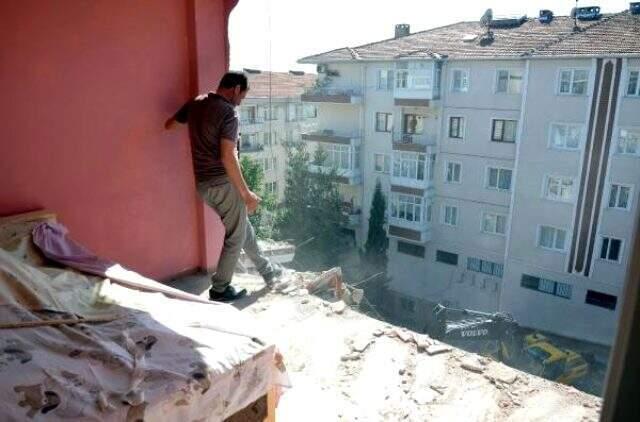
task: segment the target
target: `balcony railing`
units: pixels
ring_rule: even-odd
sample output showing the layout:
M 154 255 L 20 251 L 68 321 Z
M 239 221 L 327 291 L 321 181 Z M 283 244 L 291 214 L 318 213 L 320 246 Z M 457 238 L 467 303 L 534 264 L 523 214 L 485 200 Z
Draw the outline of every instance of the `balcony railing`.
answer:
M 254 143 L 242 142 L 240 145 L 240 151 L 243 152 L 257 152 L 262 151 L 264 150 L 264 146 L 262 144 L 255 142 Z
M 240 120 L 240 124 L 243 125 L 249 125 L 265 123 L 263 118 L 255 117 L 252 118 L 241 118 Z
M 412 134 L 401 131 L 393 131 L 393 149 L 396 150 L 406 151 L 425 152 L 427 146 L 435 145 L 435 137 L 427 135 L 426 133 L 418 134 Z
M 327 87 L 323 88 L 313 88 L 304 93 L 301 97 L 302 102 L 324 102 L 331 103 L 354 104 L 361 102 L 362 92 L 359 88 L 353 87 Z
M 300 134 L 302 140 L 318 142 L 334 143 L 338 144 L 355 145 L 359 144 L 361 137 L 361 133 L 356 131 L 350 132 L 335 131 L 330 129 L 326 129 L 322 130 L 316 130 Z

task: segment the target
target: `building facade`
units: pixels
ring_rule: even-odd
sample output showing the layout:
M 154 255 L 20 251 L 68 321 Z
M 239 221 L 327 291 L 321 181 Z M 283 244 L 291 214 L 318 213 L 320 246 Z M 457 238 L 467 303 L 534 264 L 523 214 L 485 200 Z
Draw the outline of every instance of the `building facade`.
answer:
M 395 38 L 358 47 L 335 50 L 302 59 L 300 63 L 317 63 L 321 87 L 303 96 L 303 100 L 318 105 L 318 129 L 302 138 L 315 146 L 327 144 L 342 155 L 338 168 L 344 172 L 344 190 L 361 202 L 362 216 L 357 227 L 359 240 L 366 236 L 369 206 L 377 180 L 381 182 L 388 199 L 389 271 L 393 296 L 387 301 L 388 309 L 419 330 L 428 322 L 433 304 L 441 301 L 455 307 L 512 313 L 520 325 L 608 345 L 614 337 L 629 248 L 638 217 L 637 187 L 640 183 L 640 40 L 632 35 L 640 29 L 640 16 L 626 11 L 575 25 L 573 18 L 558 17 L 547 23 L 527 18 L 495 21 L 484 27 L 478 23 L 465 22 L 408 35 L 405 26 L 397 26 Z
M 261 164 L 264 174 L 264 192 L 273 195 L 279 203 L 283 200 L 286 181 L 287 143 L 299 142 L 302 133 L 314 127 L 317 114 L 316 106 L 312 104 L 302 104 L 301 94 L 315 83 L 316 75 L 299 72 L 266 72 L 244 69 L 249 81 L 250 90 L 239 111 L 240 116 L 240 155 L 245 155 Z

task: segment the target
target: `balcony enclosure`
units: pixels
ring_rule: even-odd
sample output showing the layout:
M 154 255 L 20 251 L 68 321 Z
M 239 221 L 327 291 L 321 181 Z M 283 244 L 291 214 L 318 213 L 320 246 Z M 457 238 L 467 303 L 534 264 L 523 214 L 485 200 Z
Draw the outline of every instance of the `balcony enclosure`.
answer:
M 430 230 L 432 207 L 432 198 L 424 190 L 407 188 L 396 186 L 392 186 L 389 198 L 389 206 L 388 211 L 389 219 L 388 234 L 390 236 L 422 243 L 430 240 Z
M 312 157 L 309 167 L 309 171 L 316 173 L 326 173 L 334 171 L 338 177 L 340 183 L 351 185 L 361 183 L 360 154 L 360 146 L 329 143 L 319 143 L 311 153 Z
M 391 175 L 391 184 L 419 189 L 428 189 L 432 186 L 434 175 L 435 157 L 435 153 L 431 153 L 431 147 L 426 149 L 426 153 L 406 151 L 394 151 Z
M 400 61 L 396 63 L 396 68 L 394 92 L 394 104 L 399 105 L 429 106 L 429 100 L 436 100 L 440 98 L 441 72 L 442 67 L 441 62 L 431 61 Z

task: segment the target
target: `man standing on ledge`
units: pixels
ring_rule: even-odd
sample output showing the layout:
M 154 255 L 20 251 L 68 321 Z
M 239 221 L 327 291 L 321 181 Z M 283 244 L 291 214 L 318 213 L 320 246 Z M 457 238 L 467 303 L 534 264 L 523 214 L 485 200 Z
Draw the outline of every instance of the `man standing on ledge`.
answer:
M 282 270 L 279 266 L 273 265 L 264 256 L 257 243 L 254 230 L 248 218 L 248 214 L 254 212 L 262 199 L 249 189 L 242 175 L 238 159 L 237 145 L 238 137 L 238 119 L 234 108 L 240 105 L 249 90 L 247 77 L 243 74 L 230 72 L 223 75 L 216 93 L 202 94 L 183 105 L 165 124 L 166 129 L 172 129 L 176 123 L 188 123 L 193 165 L 198 193 L 203 200 L 218 213 L 225 228 L 225 239 L 218 265 L 215 273 L 212 277 L 212 286 L 209 291 L 210 300 L 229 301 L 243 297 L 246 293 L 245 289 L 238 291 L 230 284 L 242 248 L 251 259 L 267 284 L 271 285 L 276 277 L 281 276 Z

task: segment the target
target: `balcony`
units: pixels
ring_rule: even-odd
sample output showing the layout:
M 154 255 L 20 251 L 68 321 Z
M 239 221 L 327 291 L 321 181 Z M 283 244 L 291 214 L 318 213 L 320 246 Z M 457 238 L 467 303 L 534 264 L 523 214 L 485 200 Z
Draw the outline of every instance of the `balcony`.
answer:
M 361 221 L 362 211 L 360 207 L 354 205 L 350 202 L 343 202 L 343 213 L 347 218 L 347 223 L 348 227 L 352 228 L 356 228 L 360 226 Z
M 333 130 L 325 129 L 326 130 L 314 131 L 301 134 L 301 139 L 307 141 L 326 143 L 349 145 L 353 146 L 360 145 L 361 135 L 359 132 L 353 132 L 349 133 L 345 132 L 337 132 Z
M 362 93 L 359 88 L 351 87 L 334 87 L 330 88 L 314 88 L 301 95 L 301 102 L 322 103 L 349 104 L 360 104 L 362 101 Z
M 433 187 L 433 181 L 435 162 L 435 154 L 430 154 L 408 151 L 394 151 L 393 156 L 390 183 L 395 186 L 401 186 L 410 189 L 425 191 Z M 429 152 L 430 148 L 426 150 Z
M 421 243 L 425 243 L 431 239 L 431 223 L 427 221 L 430 217 L 428 210 L 432 201 L 431 196 L 431 191 L 400 186 L 392 185 L 389 197 L 389 215 L 387 231 L 388 236 Z
M 244 153 L 259 152 L 264 150 L 264 146 L 261 143 L 257 142 L 241 142 L 240 145 L 239 152 Z
M 394 89 L 394 105 L 398 106 L 419 107 L 428 107 L 433 106 L 433 101 L 440 99 L 440 82 L 441 64 L 434 62 L 408 62 L 398 64 L 399 68 L 396 71 L 396 83 Z
M 265 122 L 263 118 L 257 117 L 246 117 L 240 119 L 240 130 L 243 131 L 252 130 L 256 130 L 260 129 L 262 124 Z
M 433 146 L 436 144 L 435 137 L 423 133 L 421 134 L 411 134 L 400 131 L 394 131 L 392 139 L 393 143 L 393 151 L 405 151 L 427 153 L 427 146 Z

